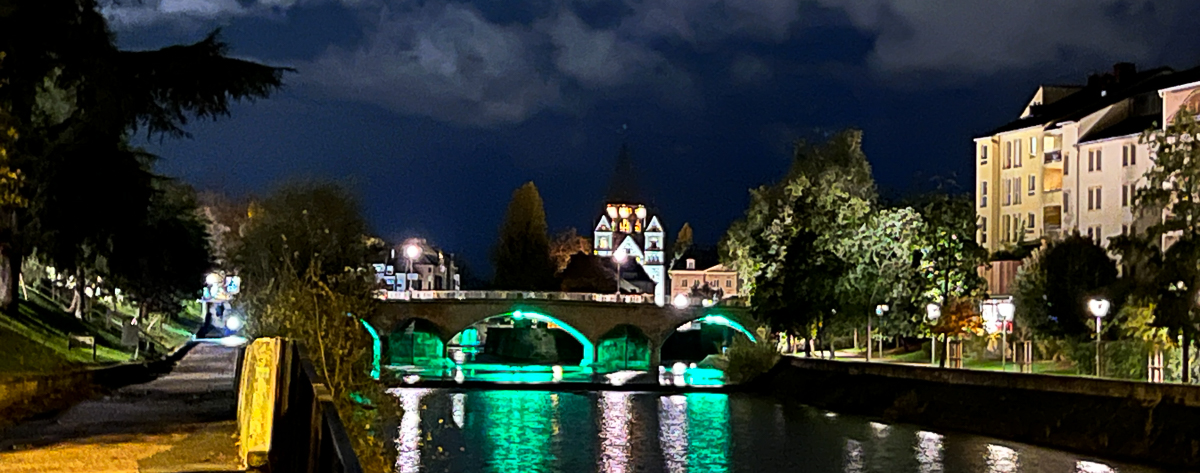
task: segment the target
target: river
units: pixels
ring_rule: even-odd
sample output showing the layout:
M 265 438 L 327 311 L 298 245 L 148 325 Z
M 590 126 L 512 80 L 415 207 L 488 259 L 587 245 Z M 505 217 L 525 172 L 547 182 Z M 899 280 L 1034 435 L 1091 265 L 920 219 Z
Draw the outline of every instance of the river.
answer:
M 392 390 L 405 410 L 399 426 L 397 471 L 403 473 L 426 472 L 528 472 L 532 473 L 621 472 L 674 472 L 939 473 L 1151 473 L 1159 470 L 1104 461 L 1059 451 L 973 435 L 928 430 L 909 425 L 887 425 L 863 417 L 843 415 L 789 403 L 765 395 L 704 393 L 666 395 L 638 392 L 467 390 L 399 388 Z

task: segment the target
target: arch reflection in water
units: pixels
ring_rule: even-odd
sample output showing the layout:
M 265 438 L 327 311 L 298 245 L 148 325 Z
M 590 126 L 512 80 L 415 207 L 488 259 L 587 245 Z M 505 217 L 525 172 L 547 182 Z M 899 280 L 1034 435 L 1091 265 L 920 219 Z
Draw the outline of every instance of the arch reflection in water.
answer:
M 466 393 L 455 393 L 451 395 L 452 401 L 452 418 L 454 422 L 460 429 L 463 427 L 465 419 L 465 407 Z
M 484 441 L 488 470 L 502 472 L 525 472 L 558 471 L 551 438 L 556 434 L 558 413 L 552 393 L 520 391 L 487 391 L 482 394 L 484 415 L 477 417 L 482 420 L 481 431 L 485 433 Z M 552 417 L 547 419 L 547 413 Z
M 430 391 L 425 389 L 404 389 L 399 392 L 403 413 L 399 428 L 397 467 L 397 471 L 401 473 L 415 473 L 421 470 L 421 451 L 420 447 L 421 433 L 420 429 L 421 423 L 421 412 L 420 405 L 421 399 Z
M 600 472 L 611 473 L 624 473 L 628 468 L 630 461 L 629 425 L 631 420 L 630 401 L 631 394 L 627 392 L 604 391 L 598 398 L 601 412 L 601 445 L 599 463 Z
M 918 431 L 916 435 L 918 441 L 915 447 L 915 455 L 919 465 L 919 471 L 922 473 L 939 473 L 943 472 L 943 436 L 936 433 L 924 431 Z
M 1013 449 L 1007 447 L 991 444 L 986 445 L 987 453 L 988 473 L 1016 473 L 1020 470 L 1019 457 L 1017 452 Z

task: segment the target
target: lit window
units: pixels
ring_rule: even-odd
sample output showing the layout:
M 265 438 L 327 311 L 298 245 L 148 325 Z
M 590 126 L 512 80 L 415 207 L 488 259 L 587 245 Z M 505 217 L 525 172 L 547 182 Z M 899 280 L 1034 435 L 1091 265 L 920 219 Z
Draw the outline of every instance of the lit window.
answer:
M 1036 155 L 1037 145 L 1037 141 L 1036 137 L 1030 137 L 1029 140 L 1030 145 L 1029 148 L 1029 154 L 1031 157 Z
M 695 268 L 695 260 L 693 259 L 687 259 L 686 262 L 686 268 L 690 270 L 694 270 Z

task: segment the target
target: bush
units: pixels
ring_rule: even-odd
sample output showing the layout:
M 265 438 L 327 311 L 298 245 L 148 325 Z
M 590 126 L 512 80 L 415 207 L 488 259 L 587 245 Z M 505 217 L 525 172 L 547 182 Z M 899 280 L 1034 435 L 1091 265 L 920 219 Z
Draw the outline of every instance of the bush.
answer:
M 759 337 L 763 340 L 753 342 L 744 337 L 736 337 L 727 351 L 728 365 L 726 372 L 726 378 L 728 382 L 736 384 L 749 382 L 768 371 L 778 362 L 780 355 L 775 343 L 775 340 L 769 337 Z

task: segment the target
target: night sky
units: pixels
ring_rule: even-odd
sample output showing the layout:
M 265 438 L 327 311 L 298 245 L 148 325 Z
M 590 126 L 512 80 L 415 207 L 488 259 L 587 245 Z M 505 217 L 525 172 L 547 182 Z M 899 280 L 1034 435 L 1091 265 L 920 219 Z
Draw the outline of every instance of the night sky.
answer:
M 1122 60 L 1145 68 L 1166 65 L 1181 69 L 1200 65 L 1200 29 L 1195 28 L 1195 0 L 791 0 L 478 0 L 474 1 L 314 0 L 128 0 L 112 5 L 105 10 L 122 48 L 145 49 L 198 40 L 218 26 L 235 56 L 298 69 L 285 77 L 287 89 L 269 99 L 235 107 L 232 118 L 189 125 L 193 139 L 145 143 L 162 158 L 159 172 L 233 195 L 264 194 L 286 178 L 333 178 L 353 186 L 376 233 L 391 240 L 417 235 L 463 257 L 478 273 L 490 274 L 488 253 L 512 191 L 530 179 L 540 188 L 551 230 L 573 227 L 590 236 L 621 142 L 630 144 L 645 198 L 656 207 L 672 238 L 684 221 L 692 223 L 698 244 L 715 244 L 729 223 L 743 214 L 750 188 L 779 178 L 787 166 L 794 138 L 817 139 L 845 127 L 861 128 L 876 178 L 886 193 L 902 193 L 932 175 L 957 175 L 969 190 L 974 178 L 971 138 L 1017 117 L 1039 83 L 1078 83 Z

